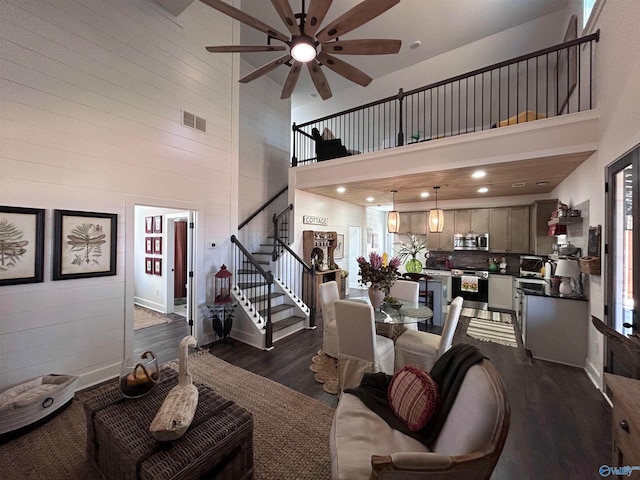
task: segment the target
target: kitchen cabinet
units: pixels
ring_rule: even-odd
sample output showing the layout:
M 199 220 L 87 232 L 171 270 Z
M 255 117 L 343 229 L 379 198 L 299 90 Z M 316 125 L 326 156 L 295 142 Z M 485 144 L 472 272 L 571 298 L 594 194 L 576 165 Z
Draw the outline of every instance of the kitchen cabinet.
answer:
M 429 276 L 441 281 L 443 286 L 442 293 L 446 301 L 443 307 L 446 311 L 446 305 L 451 302 L 451 272 L 448 270 L 431 270 L 427 269 L 422 272 Z
M 548 222 L 551 216 L 552 212 L 556 209 L 558 200 L 556 199 L 535 201 L 530 208 L 530 252 L 536 255 L 547 255 L 552 253 L 552 245 L 556 242 L 556 238 L 548 235 Z
M 423 235 L 427 233 L 427 217 L 428 213 L 424 211 L 420 211 L 416 212 L 400 212 L 400 217 L 399 234 L 421 234 Z
M 529 252 L 529 206 L 520 206 L 514 207 L 495 208 L 489 209 L 489 246 L 491 252 L 500 253 L 525 253 Z
M 451 210 L 444 210 L 443 213 L 444 217 L 443 226 L 443 231 L 439 233 L 430 232 L 427 226 L 427 233 L 428 247 L 430 251 L 453 251 L 453 239 L 455 224 L 455 211 Z
M 511 275 L 497 274 L 489 274 L 489 284 L 488 307 L 498 309 L 512 310 L 513 298 L 513 278 Z
M 522 327 L 524 331 L 524 345 L 531 353 L 534 358 L 584 368 L 587 352 L 590 320 L 588 308 L 589 304 L 586 300 L 539 295 L 523 294 Z
M 462 234 L 469 233 L 487 233 L 489 230 L 489 209 L 463 209 L 455 211 L 455 231 L 452 233 L 458 233 Z

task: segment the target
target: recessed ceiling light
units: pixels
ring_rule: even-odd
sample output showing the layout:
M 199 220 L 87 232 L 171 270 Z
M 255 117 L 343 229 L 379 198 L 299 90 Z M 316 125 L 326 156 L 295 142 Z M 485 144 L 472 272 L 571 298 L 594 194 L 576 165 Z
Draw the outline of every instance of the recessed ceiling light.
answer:
M 535 185 L 540 186 L 544 186 L 548 185 L 549 182 L 545 181 L 540 181 L 535 183 L 537 184 Z
M 339 193 L 344 193 L 346 191 L 345 187 L 341 187 L 343 186 L 339 187 L 335 190 Z
M 473 178 L 483 178 L 486 176 L 486 172 L 484 171 L 479 170 L 475 172 L 472 175 Z
M 487 187 L 482 187 L 477 190 L 478 193 L 487 193 L 489 191 Z
M 512 187 L 515 188 L 520 188 L 525 186 L 527 184 L 524 182 L 519 182 L 512 184 Z
M 374 200 L 374 198 L 372 197 L 368 197 L 367 196 L 366 201 L 371 202 L 375 201 Z
M 429 192 L 422 192 L 420 195 L 421 198 L 428 198 L 429 196 Z

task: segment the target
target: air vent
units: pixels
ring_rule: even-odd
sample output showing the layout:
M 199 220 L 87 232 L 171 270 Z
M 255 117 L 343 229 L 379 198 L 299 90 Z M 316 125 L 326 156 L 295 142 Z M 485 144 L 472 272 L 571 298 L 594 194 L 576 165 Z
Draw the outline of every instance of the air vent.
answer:
M 195 115 L 189 112 L 183 110 L 182 121 L 183 125 L 200 131 L 206 133 L 206 119 Z

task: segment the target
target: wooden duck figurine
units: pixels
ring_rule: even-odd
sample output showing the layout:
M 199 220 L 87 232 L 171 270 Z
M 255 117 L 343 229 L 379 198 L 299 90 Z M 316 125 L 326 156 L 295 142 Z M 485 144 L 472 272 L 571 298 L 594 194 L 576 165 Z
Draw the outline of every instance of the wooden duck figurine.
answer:
M 199 394 L 197 388 L 193 385 L 191 376 L 188 370 L 187 360 L 188 354 L 188 348 L 197 346 L 197 340 L 192 336 L 186 336 L 181 341 L 179 347 L 179 384 L 169 392 L 148 429 L 158 441 L 171 441 L 180 438 L 190 426 L 196 410 Z

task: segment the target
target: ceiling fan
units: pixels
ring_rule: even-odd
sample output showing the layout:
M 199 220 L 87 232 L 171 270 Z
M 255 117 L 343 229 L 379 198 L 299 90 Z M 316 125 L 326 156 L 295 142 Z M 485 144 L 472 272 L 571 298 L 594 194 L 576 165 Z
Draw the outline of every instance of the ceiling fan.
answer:
M 289 31 L 290 36 L 286 35 L 248 14 L 230 5 L 222 0 L 200 0 L 205 4 L 255 29 L 267 34 L 267 45 L 230 45 L 205 47 L 208 52 L 221 53 L 283 51 L 289 50 L 287 54 L 264 65 L 240 79 L 241 83 L 247 83 L 263 75 L 284 64 L 290 67 L 281 95 L 281 99 L 289 98 L 294 90 L 303 64 L 307 64 L 308 71 L 315 87 L 323 100 L 330 98 L 332 93 L 326 78 L 320 67 L 324 65 L 345 78 L 362 86 L 366 86 L 373 80 L 367 74 L 333 55 L 368 55 L 395 54 L 399 52 L 402 41 L 391 39 L 377 39 L 339 40 L 339 36 L 346 34 L 380 15 L 400 2 L 400 0 L 364 0 L 321 29 L 319 28 L 333 0 L 310 0 L 308 11 L 305 12 L 305 0 L 302 0 L 302 13 L 294 14 L 288 0 L 271 0 L 276 11 Z M 284 43 L 284 45 L 271 45 L 271 39 Z

